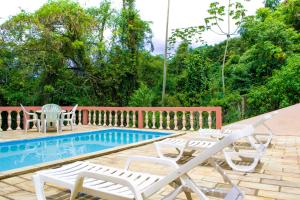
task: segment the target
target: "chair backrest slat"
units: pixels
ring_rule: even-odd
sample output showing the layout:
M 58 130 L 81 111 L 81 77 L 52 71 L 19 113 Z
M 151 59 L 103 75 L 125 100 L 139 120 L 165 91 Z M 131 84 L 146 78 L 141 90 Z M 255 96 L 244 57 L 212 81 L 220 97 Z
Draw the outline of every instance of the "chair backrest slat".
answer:
M 60 113 L 61 115 L 61 107 L 55 104 L 47 104 L 42 107 L 42 115 L 44 115 L 46 120 L 49 122 L 56 122 L 59 118 Z

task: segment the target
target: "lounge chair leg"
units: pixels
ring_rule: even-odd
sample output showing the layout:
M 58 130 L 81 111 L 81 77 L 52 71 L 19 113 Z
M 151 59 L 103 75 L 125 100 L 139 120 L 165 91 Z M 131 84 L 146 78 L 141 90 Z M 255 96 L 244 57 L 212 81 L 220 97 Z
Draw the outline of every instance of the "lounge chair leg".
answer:
M 179 186 L 178 188 L 168 194 L 163 198 L 161 199 L 164 200 L 174 200 L 177 196 L 179 194 L 183 191 L 183 186 Z
M 44 181 L 42 181 L 39 175 L 33 175 L 33 180 L 36 193 L 37 199 L 38 200 L 46 200 L 46 198 L 44 192 Z
M 79 179 L 78 177 L 75 183 L 74 188 L 75 189 L 71 190 L 71 195 L 70 200 L 75 200 L 78 195 L 78 194 L 82 188 L 83 183 L 84 179 L 85 178 L 81 177 Z
M 192 197 L 190 192 L 186 191 L 184 191 L 185 195 L 187 200 L 192 200 Z

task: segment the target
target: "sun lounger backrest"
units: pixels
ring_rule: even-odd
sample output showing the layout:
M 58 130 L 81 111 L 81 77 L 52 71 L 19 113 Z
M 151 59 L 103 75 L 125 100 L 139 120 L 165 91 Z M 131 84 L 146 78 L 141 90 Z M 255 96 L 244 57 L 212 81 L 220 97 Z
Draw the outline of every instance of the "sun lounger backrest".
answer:
M 150 188 L 144 191 L 143 195 L 145 196 L 143 197 L 148 197 L 155 193 L 158 189 L 163 187 L 168 184 L 177 179 L 181 176 L 187 173 L 191 170 L 211 157 L 219 152 L 221 152 L 224 148 L 229 146 L 239 139 L 252 135 L 254 130 L 253 126 L 248 125 L 241 129 L 237 129 L 232 132 L 232 133 L 225 137 L 221 140 L 211 147 L 204 150 L 198 155 L 171 173 L 156 183 Z

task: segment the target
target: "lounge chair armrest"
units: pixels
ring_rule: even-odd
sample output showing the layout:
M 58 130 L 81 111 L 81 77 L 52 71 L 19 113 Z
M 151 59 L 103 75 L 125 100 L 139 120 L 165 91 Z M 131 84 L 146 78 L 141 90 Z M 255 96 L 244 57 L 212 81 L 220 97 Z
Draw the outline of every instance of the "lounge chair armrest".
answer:
M 176 168 L 180 167 L 175 163 L 177 162 L 167 159 L 154 157 L 142 156 L 130 156 L 127 161 L 125 165 L 125 170 L 128 170 L 130 166 L 133 161 L 150 162 L 155 164 L 159 164 L 168 166 Z
M 132 191 L 135 196 L 135 199 L 140 200 L 142 200 L 141 192 L 140 192 L 135 184 L 129 180 L 125 178 L 111 175 L 107 175 L 94 172 L 87 171 L 83 171 L 79 173 L 78 173 L 74 187 L 74 188 L 72 191 L 71 199 L 75 199 L 78 193 L 82 190 L 83 184 L 85 178 L 91 178 L 104 181 L 110 182 L 126 186 Z

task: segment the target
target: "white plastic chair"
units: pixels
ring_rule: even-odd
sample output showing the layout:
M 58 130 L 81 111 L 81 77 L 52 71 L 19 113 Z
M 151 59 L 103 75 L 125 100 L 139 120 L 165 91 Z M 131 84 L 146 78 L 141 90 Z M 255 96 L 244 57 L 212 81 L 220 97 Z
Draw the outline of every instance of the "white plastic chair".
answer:
M 76 119 L 76 112 L 78 105 L 77 103 L 70 112 L 62 113 L 61 116 L 61 126 L 65 125 L 62 123 L 66 122 L 70 124 L 71 126 L 71 130 L 73 130 L 73 125 L 76 125 L 75 121 Z
M 30 127 L 30 122 L 31 122 L 35 123 L 39 132 L 40 132 L 40 120 L 39 120 L 37 115 L 36 113 L 32 113 L 27 111 L 21 103 L 20 105 L 23 112 L 23 117 L 25 118 L 25 122 L 24 127 L 26 134 L 27 132 L 27 131 Z M 32 116 L 32 118 L 29 117 Z
M 55 104 L 47 104 L 42 107 L 42 118 L 41 116 L 44 132 L 45 134 L 46 132 L 47 127 L 50 127 L 51 124 L 56 126 L 57 132 L 58 133 L 59 133 L 61 129 L 60 120 L 61 111 L 61 107 Z
M 267 147 L 271 141 L 272 135 L 272 131 L 268 126 L 269 133 L 267 142 L 263 143 L 258 139 L 254 133 L 255 128 L 263 124 L 263 125 L 267 127 L 265 124 L 266 121 L 272 118 L 273 115 L 267 114 L 260 118 L 259 120 L 252 124 L 248 125 L 245 124 L 236 126 L 231 126 L 220 132 L 220 130 L 204 129 L 201 130 L 200 135 L 205 137 L 210 136 L 215 138 L 220 139 L 227 136 L 232 134 L 236 130 L 243 129 L 250 126 L 252 127 L 253 132 L 246 138 L 252 148 L 247 150 L 235 148 L 234 144 L 231 148 L 227 148 L 223 150 L 224 155 L 227 163 L 233 170 L 245 172 L 249 172 L 253 171 L 260 161 L 261 158 L 266 150 Z M 167 138 L 167 139 L 154 143 L 159 157 L 166 159 L 170 159 L 174 161 L 178 161 L 183 155 L 191 155 L 196 152 L 212 146 L 217 142 L 215 141 L 210 141 L 204 138 L 188 140 L 173 138 Z M 178 151 L 178 155 L 174 158 L 164 155 L 163 149 L 170 147 L 174 148 Z M 249 165 L 244 165 L 244 163 L 239 164 L 233 161 L 237 159 L 244 160 L 252 160 Z M 207 130 L 207 132 L 204 131 Z
M 193 192 L 201 199 L 208 199 L 206 193 L 212 192 L 216 194 L 222 194 L 225 200 L 239 200 L 243 199 L 244 194 L 230 179 L 222 169 L 214 161 L 213 156 L 220 152 L 226 147 L 230 145 L 235 141 L 252 134 L 252 127 L 248 127 L 242 130 L 236 130 L 231 134 L 219 141 L 211 147 L 206 149 L 198 155 L 179 167 L 174 161 L 158 158 L 135 156 L 128 159 L 125 169 L 119 169 L 86 162 L 77 162 L 57 168 L 38 172 L 33 176 L 33 180 L 38 200 L 46 200 L 43 187 L 45 183 L 51 183 L 71 190 L 71 199 L 74 200 L 79 192 L 99 197 L 104 199 L 115 200 L 142 200 L 147 199 L 169 184 L 173 183 L 174 189 L 162 199 L 167 200 L 175 199 L 180 192 L 185 192 L 187 199 L 191 199 L 190 193 Z M 188 174 L 193 169 L 208 159 L 212 165 L 223 178 L 225 182 L 229 183 L 231 187 L 229 191 L 199 187 L 196 184 Z M 159 176 L 148 173 L 142 173 L 130 171 L 129 167 L 132 161 L 151 162 L 165 165 L 173 167 L 166 176 Z

